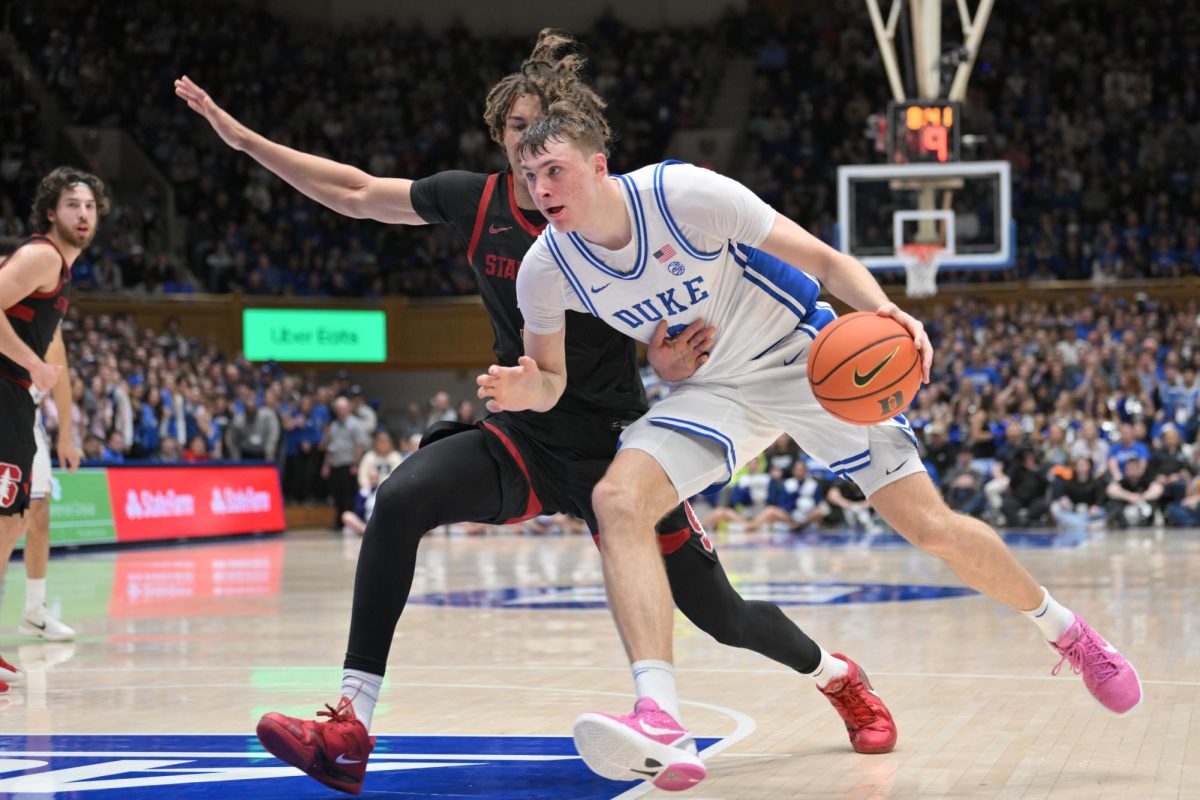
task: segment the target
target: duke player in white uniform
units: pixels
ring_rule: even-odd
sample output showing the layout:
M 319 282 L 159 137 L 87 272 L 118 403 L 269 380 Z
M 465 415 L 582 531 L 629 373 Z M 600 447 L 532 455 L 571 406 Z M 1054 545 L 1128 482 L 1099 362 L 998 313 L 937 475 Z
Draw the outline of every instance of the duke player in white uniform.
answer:
M 566 310 L 586 311 L 645 343 L 663 318 L 674 331 L 701 317 L 719 331 L 708 360 L 666 398 L 624 432 L 619 453 L 592 495 L 601 528 L 605 581 L 614 618 L 631 662 L 659 669 L 655 682 L 634 679 L 640 696 L 632 714 L 619 717 L 589 712 L 575 722 L 576 745 L 591 768 L 603 775 L 629 777 L 646 758 L 668 764 L 676 780 L 656 780 L 660 788 L 688 789 L 707 774 L 700 759 L 679 744 L 687 738 L 677 719 L 659 709 L 677 707 L 671 658 L 671 599 L 653 537 L 654 522 L 676 502 L 729 479 L 735 470 L 785 432 L 830 469 L 857 482 L 886 521 L 916 546 L 944 560 L 966 584 L 1028 615 L 1043 636 L 1080 673 L 1095 699 L 1120 714 L 1138 703 L 1142 689 L 1132 666 L 1078 616 L 1055 601 L 1020 565 L 996 533 L 981 521 L 951 512 L 927 476 L 903 417 L 871 427 L 846 424 L 824 411 L 814 398 L 805 373 L 808 348 L 819 329 L 835 316 L 819 299 L 819 280 L 849 306 L 894 317 L 911 332 L 922 357 L 926 381 L 933 351 L 921 324 L 892 303 L 862 264 L 822 243 L 733 180 L 686 164 L 658 164 L 624 176 L 610 176 L 597 120 L 561 103 L 524 133 L 520 146 L 525 179 L 549 226 L 523 260 L 516 286 L 525 325 L 525 354 L 517 367 L 492 367 L 476 381 L 491 410 L 552 409 L 566 384 L 562 331 Z

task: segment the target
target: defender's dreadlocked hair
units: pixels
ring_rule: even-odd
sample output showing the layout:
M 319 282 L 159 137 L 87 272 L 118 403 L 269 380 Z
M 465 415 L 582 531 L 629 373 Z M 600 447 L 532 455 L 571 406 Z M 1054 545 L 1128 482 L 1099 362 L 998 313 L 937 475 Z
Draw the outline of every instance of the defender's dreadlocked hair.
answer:
M 556 104 L 565 101 L 569 108 L 575 109 L 594 120 L 598 128 L 601 144 L 600 151 L 607 153 L 607 146 L 612 140 L 612 132 L 603 113 L 607 105 L 599 95 L 580 79 L 579 74 L 586 62 L 582 56 L 571 52 L 558 57 L 559 52 L 576 43 L 570 36 L 546 28 L 541 31 L 531 54 L 522 64 L 519 72 L 511 74 L 500 81 L 487 95 L 484 118 L 493 141 L 503 146 L 506 118 L 515 100 L 525 94 L 537 97 L 544 113 L 551 113 Z

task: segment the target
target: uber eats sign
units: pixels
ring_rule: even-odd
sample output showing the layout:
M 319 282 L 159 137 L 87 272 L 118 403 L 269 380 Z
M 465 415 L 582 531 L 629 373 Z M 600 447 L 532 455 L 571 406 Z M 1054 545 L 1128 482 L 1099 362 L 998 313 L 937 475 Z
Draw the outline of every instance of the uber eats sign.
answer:
M 385 311 L 374 310 L 245 309 L 243 313 L 243 351 L 249 361 L 319 362 L 385 362 L 387 357 Z

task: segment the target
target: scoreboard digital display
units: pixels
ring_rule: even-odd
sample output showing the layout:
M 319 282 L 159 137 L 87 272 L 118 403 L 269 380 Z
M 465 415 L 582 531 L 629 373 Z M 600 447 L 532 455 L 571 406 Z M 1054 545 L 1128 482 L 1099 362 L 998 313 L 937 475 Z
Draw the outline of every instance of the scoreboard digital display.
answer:
M 961 137 L 961 120 L 960 105 L 955 102 L 938 100 L 934 101 L 895 102 L 889 103 L 888 122 L 888 159 L 890 163 L 944 163 L 958 161 L 960 157 Z

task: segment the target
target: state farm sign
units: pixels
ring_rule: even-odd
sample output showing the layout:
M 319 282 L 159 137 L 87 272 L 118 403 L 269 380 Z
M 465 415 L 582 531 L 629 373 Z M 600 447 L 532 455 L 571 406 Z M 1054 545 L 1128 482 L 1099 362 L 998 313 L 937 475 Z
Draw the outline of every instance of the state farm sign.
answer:
M 109 468 L 108 473 L 109 489 L 118 541 L 136 541 L 180 537 L 209 536 L 239 533 L 280 531 L 286 527 L 278 471 L 273 466 L 251 466 L 157 467 Z

